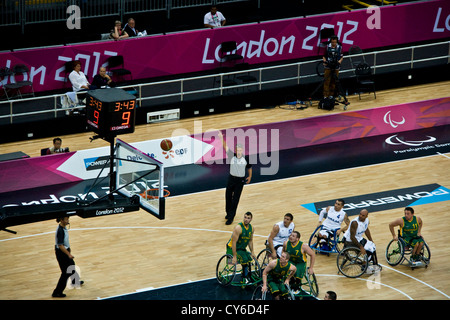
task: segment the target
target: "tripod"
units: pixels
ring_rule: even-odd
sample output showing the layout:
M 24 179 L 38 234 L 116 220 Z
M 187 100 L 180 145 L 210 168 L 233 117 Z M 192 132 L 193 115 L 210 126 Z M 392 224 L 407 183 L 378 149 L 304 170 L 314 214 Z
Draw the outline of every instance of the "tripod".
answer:
M 325 73 L 323 74 L 324 78 L 323 80 L 310 95 L 309 99 L 310 106 L 312 106 L 312 98 L 321 88 L 323 91 L 324 83 L 328 80 L 334 81 L 335 84 L 334 97 L 338 96 L 343 97 L 343 102 L 341 101 L 335 100 L 335 104 L 343 104 L 344 106 L 344 110 L 347 110 L 347 106 L 350 104 L 347 99 L 338 77 L 336 74 L 336 69 L 331 68 L 329 69 L 330 71 L 328 77 L 325 77 Z M 318 64 L 316 69 L 318 70 L 319 65 L 322 65 L 323 63 L 321 60 Z M 318 71 L 319 76 L 322 76 Z M 333 77 L 330 80 L 329 77 Z

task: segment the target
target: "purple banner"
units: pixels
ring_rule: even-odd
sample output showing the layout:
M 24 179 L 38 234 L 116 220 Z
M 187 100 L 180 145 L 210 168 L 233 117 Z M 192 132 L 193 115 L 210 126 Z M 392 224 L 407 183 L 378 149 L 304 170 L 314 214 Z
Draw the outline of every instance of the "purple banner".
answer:
M 209 70 L 220 66 L 218 54 L 220 43 L 231 40 L 238 41 L 238 50 L 249 64 L 256 64 L 318 56 L 319 31 L 324 28 L 334 28 L 346 52 L 353 45 L 357 45 L 363 49 L 375 48 L 450 37 L 450 0 L 436 0 L 395 6 L 373 7 L 363 10 L 245 25 L 170 34 L 127 39 L 119 41 L 106 41 L 86 44 L 82 44 L 0 53 L 0 67 L 11 67 L 20 62 L 30 67 L 34 88 L 36 92 L 72 87 L 65 81 L 64 62 L 74 60 L 81 60 L 82 70 L 91 80 L 101 66 L 106 66 L 108 56 L 123 55 L 125 59 L 125 67 L 131 71 L 134 79 L 141 79 Z M 0 81 L 0 85 L 15 81 L 13 75 Z
M 303 119 L 258 125 L 224 130 L 223 134 L 230 148 L 244 136 L 245 142 L 244 151 L 250 155 L 266 153 L 272 151 L 286 150 L 341 141 L 391 134 L 385 143 L 392 145 L 417 146 L 427 145 L 431 147 L 434 142 L 433 137 L 425 136 L 418 140 L 403 139 L 401 133 L 419 129 L 450 125 L 450 97 L 443 98 L 371 109 L 339 113 Z M 86 180 L 95 178 L 108 159 L 109 148 L 105 147 L 62 154 L 0 162 L 0 193 Z M 194 141 L 203 143 L 197 145 L 191 141 L 189 136 L 167 137 L 180 146 L 184 154 L 199 154 L 189 162 L 177 162 L 170 157 L 181 156 L 181 152 L 162 152 L 163 158 L 157 151 L 162 139 L 133 143 L 133 146 L 145 153 L 156 152 L 152 156 L 163 162 L 165 167 L 195 163 L 223 163 L 224 154 L 222 144 L 217 135 L 217 130 L 207 130 L 197 133 L 191 136 Z M 180 144 L 178 140 L 186 141 Z
M 423 141 L 416 142 L 412 141 L 408 142 L 400 141 L 396 134 L 403 132 L 426 128 L 446 125 L 450 124 L 450 97 L 436 99 L 370 109 L 357 111 L 350 111 L 341 113 L 296 120 L 223 130 L 224 137 L 232 151 L 235 144 L 243 144 L 247 154 L 252 155 L 275 151 L 298 148 L 322 144 L 382 135 L 387 134 L 392 134 L 390 144 L 421 145 Z M 226 156 L 220 150 L 224 147 L 214 132 L 209 134 L 195 135 L 193 136 L 213 145 L 214 149 L 205 154 L 198 163 L 204 162 L 209 163 L 219 160 Z

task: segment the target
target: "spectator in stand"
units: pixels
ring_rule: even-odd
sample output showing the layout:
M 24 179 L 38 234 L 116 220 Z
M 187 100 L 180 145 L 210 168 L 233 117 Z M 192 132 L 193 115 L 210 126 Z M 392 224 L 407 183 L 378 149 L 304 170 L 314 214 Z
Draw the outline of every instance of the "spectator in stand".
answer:
M 138 36 L 139 31 L 136 29 L 135 24 L 136 24 L 134 19 L 133 18 L 129 18 L 127 24 L 125 24 L 124 29 L 124 30 L 128 35 L 129 37 L 133 37 Z
M 73 62 L 73 70 L 69 75 L 69 79 L 72 85 L 73 91 L 76 92 L 84 90 L 90 90 L 95 89 L 88 81 L 85 75 L 81 70 L 81 65 L 80 61 L 76 60 L 74 61 Z
M 121 21 L 116 20 L 115 22 L 115 26 L 113 30 L 111 30 L 110 37 L 112 39 L 116 40 L 116 41 L 121 39 L 128 38 L 129 36 L 127 32 L 122 29 L 122 25 Z
M 218 12 L 216 6 L 211 6 L 211 11 L 207 13 L 204 17 L 204 27 L 213 29 L 215 28 L 224 26 L 226 24 L 226 20 L 222 13 L 219 10 Z
M 95 75 L 93 79 L 93 83 L 91 84 L 97 88 L 102 88 L 115 87 L 115 84 L 107 73 L 105 67 L 100 67 L 99 72 L 99 74 Z

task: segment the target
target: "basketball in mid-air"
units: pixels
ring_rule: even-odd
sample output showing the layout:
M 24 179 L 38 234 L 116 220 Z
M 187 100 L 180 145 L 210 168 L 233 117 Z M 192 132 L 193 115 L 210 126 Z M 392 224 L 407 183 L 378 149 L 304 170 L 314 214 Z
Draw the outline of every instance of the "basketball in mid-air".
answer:
M 169 151 L 171 150 L 173 145 L 171 140 L 167 139 L 163 139 L 160 144 L 161 149 L 164 151 Z

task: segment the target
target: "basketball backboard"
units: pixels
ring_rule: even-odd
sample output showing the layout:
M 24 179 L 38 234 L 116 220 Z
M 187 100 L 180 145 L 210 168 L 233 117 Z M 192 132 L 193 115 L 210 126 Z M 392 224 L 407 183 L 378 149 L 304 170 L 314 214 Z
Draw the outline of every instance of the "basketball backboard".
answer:
M 135 195 L 139 196 L 140 204 L 141 208 L 155 216 L 161 220 L 165 218 L 165 198 L 168 194 L 164 192 L 164 168 L 162 163 L 121 140 L 117 138 L 116 143 L 116 186 L 117 192 L 125 196 L 130 197 Z

